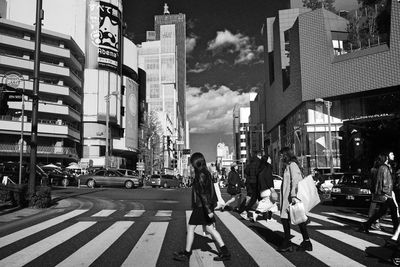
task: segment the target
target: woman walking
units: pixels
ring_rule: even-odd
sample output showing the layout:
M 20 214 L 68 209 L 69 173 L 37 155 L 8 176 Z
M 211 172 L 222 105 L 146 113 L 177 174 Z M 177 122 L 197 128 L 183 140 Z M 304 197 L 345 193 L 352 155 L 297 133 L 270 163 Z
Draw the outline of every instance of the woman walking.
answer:
M 225 210 L 229 209 L 231 203 L 237 201 L 234 210 L 237 211 L 239 210 L 239 206 L 241 202 L 241 180 L 238 172 L 237 171 L 237 166 L 235 163 L 231 165 L 231 170 L 228 175 L 228 178 L 227 191 L 231 196 L 231 197 L 225 204 L 223 208 L 223 210 Z
M 292 245 L 290 241 L 290 223 L 289 208 L 290 204 L 294 204 L 300 201 L 296 196 L 298 188 L 298 182 L 302 180 L 303 176 L 300 169 L 298 165 L 298 161 L 292 150 L 288 147 L 285 147 L 280 151 L 281 155 L 281 159 L 284 166 L 284 170 L 283 179 L 281 187 L 281 197 L 280 201 L 281 213 L 280 211 L 281 222 L 283 226 L 284 234 L 284 239 L 281 245 L 278 249 L 279 252 L 293 251 Z M 299 250 L 308 251 L 312 251 L 313 248 L 309 237 L 307 229 L 306 222 L 298 224 L 303 238 L 303 241 L 298 249 Z
M 216 261 L 221 261 L 230 260 L 231 256 L 218 231 L 212 226 L 215 222 L 214 209 L 217 203 L 217 199 L 214 188 L 211 175 L 207 168 L 204 156 L 201 153 L 197 152 L 190 157 L 190 162 L 194 169 L 195 175 L 192 186 L 192 213 L 188 223 L 186 242 L 186 248 L 182 251 L 174 253 L 174 260 L 181 261 L 188 261 L 192 253 L 191 249 L 194 239 L 194 233 L 195 229 L 198 225 L 202 225 L 205 230 L 209 233 L 220 248 L 220 252 L 218 256 L 213 258 Z

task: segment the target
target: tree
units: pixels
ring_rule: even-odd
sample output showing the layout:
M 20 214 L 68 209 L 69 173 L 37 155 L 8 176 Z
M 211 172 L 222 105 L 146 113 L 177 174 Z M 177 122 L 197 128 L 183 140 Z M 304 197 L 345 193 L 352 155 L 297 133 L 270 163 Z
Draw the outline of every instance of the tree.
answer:
M 322 3 L 324 6 L 324 8 L 334 13 L 336 13 L 336 10 L 333 4 L 336 1 L 334 0 L 302 0 L 303 4 L 303 7 L 305 7 L 309 8 L 313 10 L 318 9 L 322 7 Z
M 384 42 L 389 43 L 390 27 L 390 19 L 391 1 L 383 0 L 358 0 L 360 6 L 356 11 L 348 16 L 349 23 L 347 29 L 349 33 L 348 40 L 353 49 L 357 49 Z
M 162 151 L 162 129 L 156 112 L 152 112 L 144 115 L 144 122 L 140 125 L 139 134 L 139 158 L 144 161 L 145 165 L 145 173 L 149 173 L 152 174 L 152 171 L 156 170 L 157 166 L 160 166 L 160 161 L 163 160 L 161 153 Z

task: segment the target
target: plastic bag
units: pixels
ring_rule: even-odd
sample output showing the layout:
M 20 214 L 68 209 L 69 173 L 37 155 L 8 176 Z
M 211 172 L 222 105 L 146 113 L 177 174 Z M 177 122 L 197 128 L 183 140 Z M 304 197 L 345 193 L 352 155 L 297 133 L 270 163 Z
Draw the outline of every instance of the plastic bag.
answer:
M 291 223 L 294 225 L 300 224 L 301 223 L 307 221 L 306 211 L 305 210 L 304 205 L 302 202 L 298 202 L 295 204 L 290 204 L 289 208 L 290 216 Z
M 317 188 L 316 189 L 315 183 L 311 175 L 310 175 L 299 181 L 298 186 L 297 198 L 300 199 L 304 206 L 305 210 L 306 214 L 307 213 L 320 202 L 320 199 Z

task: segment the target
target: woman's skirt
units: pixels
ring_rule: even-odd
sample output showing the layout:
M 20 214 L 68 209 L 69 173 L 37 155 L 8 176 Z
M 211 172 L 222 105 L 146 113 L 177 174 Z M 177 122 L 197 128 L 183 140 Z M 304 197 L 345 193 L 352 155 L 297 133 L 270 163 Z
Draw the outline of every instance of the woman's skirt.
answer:
M 210 225 L 214 223 L 215 223 L 215 215 L 213 218 L 209 218 L 208 216 L 202 207 L 198 207 L 194 209 L 193 210 L 189 220 L 189 225 Z

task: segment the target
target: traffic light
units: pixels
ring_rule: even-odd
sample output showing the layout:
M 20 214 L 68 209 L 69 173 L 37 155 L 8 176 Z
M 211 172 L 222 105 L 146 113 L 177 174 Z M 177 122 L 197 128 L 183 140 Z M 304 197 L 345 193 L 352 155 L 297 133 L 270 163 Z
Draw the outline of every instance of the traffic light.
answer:
M 171 168 L 175 169 L 176 167 L 177 169 L 177 160 L 175 159 L 171 159 Z
M 169 151 L 171 147 L 170 148 L 171 143 L 171 139 L 170 136 L 167 136 L 167 150 Z
M 8 105 L 9 95 L 8 93 L 2 92 L 0 89 L 0 115 L 6 115 L 8 111 L 9 107 Z

